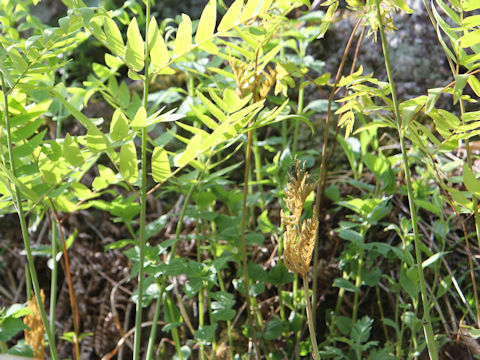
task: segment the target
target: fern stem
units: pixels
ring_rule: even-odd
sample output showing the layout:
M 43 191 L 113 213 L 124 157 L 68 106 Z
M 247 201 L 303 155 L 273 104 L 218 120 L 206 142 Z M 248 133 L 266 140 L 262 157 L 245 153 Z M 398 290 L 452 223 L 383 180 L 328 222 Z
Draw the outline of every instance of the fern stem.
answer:
M 141 133 L 141 167 L 142 165 L 141 176 L 140 203 L 140 218 L 139 251 L 138 289 L 138 294 L 136 308 L 134 346 L 134 350 L 133 359 L 136 360 L 140 359 L 141 331 L 144 284 L 144 270 L 145 250 L 146 234 L 145 230 L 146 224 L 147 177 L 147 158 L 146 154 L 147 140 L 147 130 L 144 126 Z M 146 1 L 145 47 L 145 52 L 143 101 L 143 105 L 146 111 L 148 111 L 149 74 L 149 55 L 148 30 L 150 18 L 150 0 Z
M 310 298 L 308 282 L 306 273 L 303 277 L 305 295 L 306 305 L 307 318 L 309 329 L 311 341 L 312 349 L 312 353 L 314 360 L 320 360 L 320 357 L 317 344 L 314 324 L 313 321 L 312 307 L 310 302 Z
M 149 340 L 146 353 L 145 360 L 153 359 L 153 352 L 155 343 L 157 327 L 158 327 L 158 322 L 161 306 L 163 303 L 162 299 L 165 287 L 165 280 L 162 276 L 161 283 L 157 280 L 157 285 L 159 289 L 159 296 L 156 303 L 155 308 Z
M 252 152 L 252 130 L 249 130 L 248 133 L 245 168 L 244 173 L 244 186 L 242 207 L 241 230 L 241 252 L 244 288 L 247 307 L 247 317 L 255 350 L 256 359 L 260 359 L 260 351 L 256 337 L 256 327 L 252 312 L 249 288 L 249 280 L 247 264 L 246 239 L 246 228 L 247 206 L 247 202 L 249 182 L 249 176 Z
M 25 248 L 28 266 L 33 287 L 43 325 L 45 329 L 50 348 L 51 355 L 54 360 L 58 360 L 58 357 L 55 344 L 55 339 L 48 321 L 44 305 L 41 297 L 40 288 L 29 241 L 28 229 L 22 203 L 20 191 L 16 184 L 13 184 L 14 190 L 13 198 L 14 196 L 14 203 L 20 220 L 21 230 Z M 6 128 L 8 153 L 9 155 L 10 169 L 13 176 L 16 177 L 16 171 L 13 153 L 13 149 L 8 105 L 8 101 L 5 80 L 2 72 L 0 70 L 0 78 L 2 89 L 4 105 L 4 119 Z
M 293 144 L 292 147 L 292 153 L 294 157 L 297 153 L 297 149 L 298 139 L 299 134 L 300 120 L 299 119 L 295 119 Z M 297 115 L 301 115 L 303 114 L 304 102 L 304 88 L 303 88 L 299 90 L 297 106 Z
M 56 259 L 57 251 L 57 241 L 58 237 L 57 228 L 57 223 L 51 220 L 52 230 L 51 236 L 52 242 L 52 269 L 51 276 L 50 299 L 50 330 L 53 336 L 55 335 L 55 318 L 56 308 L 57 290 L 58 268 L 58 264 Z
M 380 0 L 376 0 L 377 17 L 379 24 L 379 28 L 384 56 L 385 65 L 390 86 L 395 116 L 397 125 L 397 129 L 400 140 L 405 176 L 412 224 L 414 232 L 414 239 L 416 259 L 416 264 L 418 271 L 424 314 L 424 329 L 429 355 L 431 360 L 438 360 L 437 345 L 435 341 L 432 324 L 430 316 L 430 307 L 428 301 L 428 296 L 425 278 L 422 265 L 421 242 L 418 227 L 418 220 L 415 207 L 408 157 L 402 126 L 398 100 L 397 98 L 390 62 L 380 9 Z

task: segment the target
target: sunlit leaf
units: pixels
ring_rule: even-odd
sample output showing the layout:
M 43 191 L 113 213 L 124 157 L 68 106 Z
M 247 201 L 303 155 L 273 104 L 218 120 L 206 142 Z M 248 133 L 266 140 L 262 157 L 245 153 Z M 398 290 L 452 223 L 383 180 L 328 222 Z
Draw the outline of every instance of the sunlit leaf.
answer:
M 210 0 L 204 9 L 200 18 L 199 23 L 195 37 L 195 42 L 200 43 L 208 39 L 213 35 L 216 23 L 216 17 L 217 13 L 216 8 L 216 0 Z
M 128 121 L 126 117 L 123 113 L 121 109 L 119 108 L 114 112 L 110 126 L 110 136 L 112 140 L 117 141 L 122 139 L 126 137 L 128 133 L 129 130 L 128 125 Z
M 139 30 L 136 18 L 133 18 L 129 25 L 127 32 L 127 44 L 125 56 L 125 60 L 128 66 L 132 69 L 137 72 L 142 70 L 144 66 L 144 42 Z
M 149 39 L 150 53 L 152 64 L 156 67 L 161 68 L 165 66 L 168 62 L 170 58 L 169 52 L 164 40 L 158 29 L 157 22 L 153 16 L 149 25 Z
M 131 183 L 135 182 L 138 176 L 137 155 L 136 148 L 134 143 L 135 142 L 131 141 L 121 146 L 120 155 L 120 172 L 124 178 L 126 180 Z
M 464 183 L 466 187 L 469 192 L 477 197 L 480 197 L 480 181 L 478 180 L 468 164 L 464 164 L 463 171 L 463 177 Z
M 152 168 L 152 176 L 154 180 L 159 183 L 163 182 L 166 179 L 170 176 L 171 170 L 169 161 L 167 153 L 162 147 L 155 147 L 152 156 L 151 164 Z
M 125 52 L 125 47 L 123 39 L 120 31 L 113 19 L 107 17 L 105 18 L 104 27 L 105 34 L 107 35 L 106 42 L 107 40 L 107 45 L 114 54 L 123 57 Z
M 145 126 L 147 119 L 147 114 L 145 109 L 142 105 L 137 111 L 137 112 L 133 120 L 131 125 L 133 130 L 137 130 L 141 129 Z
M 65 158 L 69 163 L 75 167 L 78 167 L 83 164 L 85 160 L 84 159 L 82 155 L 78 145 L 74 140 L 69 133 L 67 133 L 64 140 L 63 149 L 63 154 Z
M 173 52 L 175 56 L 179 56 L 184 54 L 184 53 L 188 52 L 192 44 L 192 25 L 190 17 L 186 14 L 182 14 L 182 21 L 179 26 L 178 30 L 174 44 L 174 48 Z
M 238 19 L 243 6 L 243 0 L 236 0 L 230 7 L 225 14 L 222 19 L 218 27 L 218 32 L 220 32 L 231 29 L 235 24 L 236 26 L 237 19 Z

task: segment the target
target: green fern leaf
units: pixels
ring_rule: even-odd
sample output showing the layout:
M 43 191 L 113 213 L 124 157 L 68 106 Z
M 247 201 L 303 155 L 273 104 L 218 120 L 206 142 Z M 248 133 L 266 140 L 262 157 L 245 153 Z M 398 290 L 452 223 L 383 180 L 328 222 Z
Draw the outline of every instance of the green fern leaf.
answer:
M 107 35 L 106 39 L 107 45 L 114 54 L 121 57 L 124 57 L 125 51 L 125 45 L 121 33 L 116 24 L 115 21 L 107 17 L 105 19 L 104 26 L 105 34 Z
M 218 27 L 218 32 L 222 32 L 228 30 L 232 28 L 236 25 L 243 6 L 243 0 L 236 0 L 230 7 L 225 14 L 222 19 Z
M 170 59 L 168 49 L 162 36 L 159 31 L 156 20 L 153 16 L 150 22 L 148 31 L 149 35 L 149 39 L 150 53 L 152 63 L 156 68 L 161 68 L 167 64 Z
M 174 44 L 174 48 L 173 52 L 176 57 L 180 56 L 184 54 L 190 50 L 192 43 L 192 25 L 190 17 L 186 14 L 182 14 L 182 21 L 179 26 L 176 38 Z
M 121 146 L 120 155 L 120 172 L 124 178 L 126 180 L 131 183 L 135 182 L 138 176 L 137 155 L 136 148 L 133 142 L 134 141 L 130 141 L 126 144 Z
M 216 19 L 216 0 L 210 0 L 204 9 L 200 18 L 195 38 L 195 43 L 200 43 L 204 41 L 209 39 L 213 34 L 215 29 Z
M 169 161 L 167 153 L 162 147 L 155 147 L 153 151 L 151 162 L 152 170 L 152 176 L 154 180 L 159 183 L 163 182 L 170 176 L 171 170 Z
M 127 44 L 125 58 L 126 63 L 128 67 L 137 72 L 142 70 L 144 66 L 144 43 L 137 24 L 136 18 L 133 18 L 129 25 L 127 32 Z
M 252 17 L 259 6 L 260 0 L 249 0 L 245 6 L 240 16 L 240 22 L 243 22 L 247 20 Z

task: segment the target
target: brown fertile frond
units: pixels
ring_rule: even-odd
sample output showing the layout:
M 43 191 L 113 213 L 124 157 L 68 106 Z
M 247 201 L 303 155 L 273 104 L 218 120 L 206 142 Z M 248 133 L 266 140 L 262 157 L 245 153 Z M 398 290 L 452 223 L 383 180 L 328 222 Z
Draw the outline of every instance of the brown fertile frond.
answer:
M 24 330 L 25 338 L 25 342 L 32 347 L 34 354 L 35 359 L 45 359 L 44 350 L 45 346 L 44 341 L 44 337 L 45 329 L 42 322 L 39 307 L 35 297 L 32 297 L 32 299 L 28 301 L 27 307 L 33 312 L 25 316 L 24 323 L 30 328 Z M 40 291 L 42 302 L 45 300 L 45 296 L 43 289 Z
M 287 215 L 282 211 L 281 214 L 282 223 L 286 225 L 286 230 L 284 240 L 285 247 L 284 256 L 284 262 L 287 268 L 293 272 L 297 272 L 303 276 L 307 275 L 313 252 L 319 223 L 315 209 L 312 218 L 301 222 L 301 216 L 303 207 L 307 197 L 313 190 L 315 185 L 309 182 L 308 175 L 303 165 L 297 160 L 296 167 L 296 177 L 290 176 L 285 192 L 286 196 L 286 204 L 291 214 Z
M 289 176 L 289 182 L 287 183 L 287 187 L 285 191 L 286 199 L 286 203 L 287 207 L 290 211 L 292 213 L 289 217 L 282 217 L 282 222 L 284 218 L 288 221 L 292 221 L 291 216 L 295 216 L 295 222 L 299 223 L 303 207 L 306 200 L 308 196 L 315 188 L 315 184 L 310 183 L 308 178 L 308 174 L 301 162 L 297 160 L 296 165 L 296 177 Z
M 296 268 L 297 259 L 296 252 L 297 236 L 297 232 L 294 226 L 287 226 L 284 239 L 284 262 L 286 266 L 289 270 L 293 272 L 297 272 L 297 266 Z
M 319 223 L 315 212 L 312 219 L 307 219 L 304 224 L 298 245 L 299 260 L 298 260 L 303 271 L 301 273 L 304 277 L 308 271 L 309 266 L 311 261 L 313 252 Z

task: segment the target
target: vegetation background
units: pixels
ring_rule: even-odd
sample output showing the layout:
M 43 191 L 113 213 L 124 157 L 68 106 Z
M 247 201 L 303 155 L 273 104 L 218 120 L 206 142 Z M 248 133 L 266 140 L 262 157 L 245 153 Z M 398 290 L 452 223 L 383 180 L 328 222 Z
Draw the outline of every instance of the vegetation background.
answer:
M 480 313 L 476 279 L 480 241 L 478 141 L 479 127 L 480 2 L 473 0 L 325 0 L 171 1 L 1 0 L 0 5 L 0 255 L 0 353 L 38 358 L 65 359 L 433 359 L 473 359 L 479 357 Z

